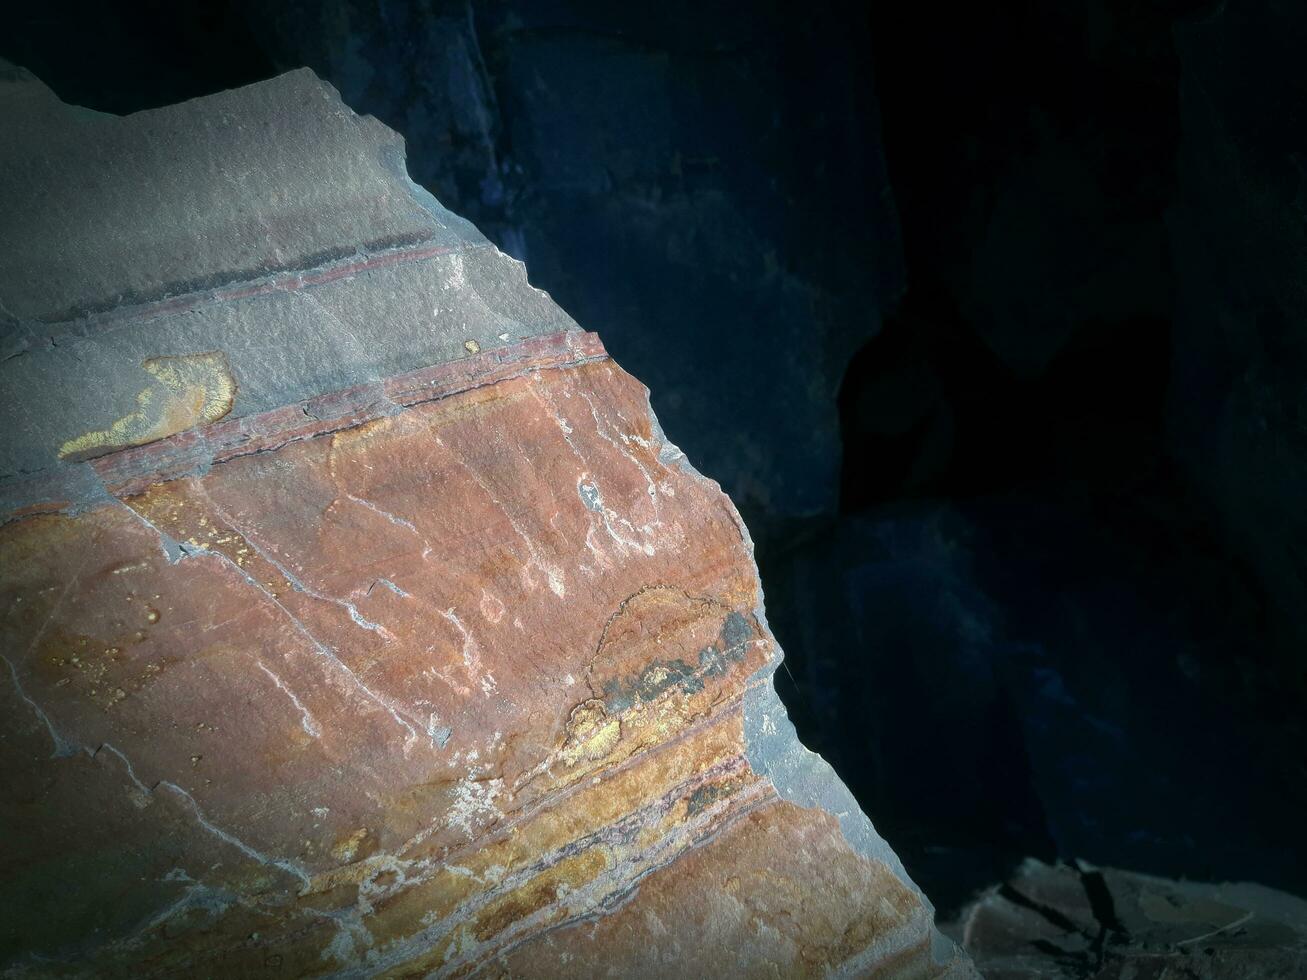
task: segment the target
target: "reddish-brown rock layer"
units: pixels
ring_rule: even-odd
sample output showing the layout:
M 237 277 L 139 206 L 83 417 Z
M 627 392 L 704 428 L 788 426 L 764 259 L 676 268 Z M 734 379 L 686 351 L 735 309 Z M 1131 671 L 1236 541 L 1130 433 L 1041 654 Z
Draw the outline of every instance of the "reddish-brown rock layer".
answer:
M 245 417 L 102 458 L 95 466 L 111 495 L 79 512 L 25 513 L 0 528 L 5 660 L 0 750 L 9 785 L 2 801 L 4 929 L 0 957 L 14 975 L 522 975 L 820 975 L 832 968 L 870 975 L 932 976 L 930 908 L 893 868 L 852 848 L 832 815 L 794 804 L 750 764 L 744 705 L 747 688 L 766 683 L 774 657 L 746 535 L 729 501 L 662 442 L 641 386 L 607 359 L 593 335 L 560 334 L 265 415 Z

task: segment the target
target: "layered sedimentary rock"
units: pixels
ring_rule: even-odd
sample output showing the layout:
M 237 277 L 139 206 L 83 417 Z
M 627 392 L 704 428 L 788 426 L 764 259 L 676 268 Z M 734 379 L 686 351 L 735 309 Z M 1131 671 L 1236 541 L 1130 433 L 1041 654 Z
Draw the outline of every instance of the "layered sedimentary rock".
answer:
M 0 182 L 0 300 L 5 318 L 3 481 L 0 753 L 9 786 L 0 803 L 0 969 L 10 976 L 331 975 L 967 975 L 971 968 L 932 927 L 930 906 L 828 767 L 799 745 L 769 682 L 781 655 L 767 629 L 749 536 L 729 500 L 662 435 L 644 390 L 500 253 L 408 180 L 397 136 L 348 110 L 309 73 L 122 120 L 69 109 L 23 71 L 7 70 L 0 100 L 9 132 Z

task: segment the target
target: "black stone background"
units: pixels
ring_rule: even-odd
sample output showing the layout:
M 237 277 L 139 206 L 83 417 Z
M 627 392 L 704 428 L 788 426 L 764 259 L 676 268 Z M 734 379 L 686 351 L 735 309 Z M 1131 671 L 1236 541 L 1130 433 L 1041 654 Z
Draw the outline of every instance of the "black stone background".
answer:
M 648 385 L 665 431 L 738 502 L 756 538 L 771 623 L 789 657 L 777 681 L 805 742 L 831 761 L 944 914 L 1027 856 L 1077 858 L 1175 877 L 1253 880 L 1307 895 L 1302 829 L 1307 795 L 1307 619 L 1307 71 L 1307 5 L 1279 0 L 1069 0 L 1062 2 L 685 3 L 225 0 L 201 4 L 55 2 L 17 5 L 0 12 L 0 55 L 35 71 L 66 101 L 121 114 L 209 93 L 307 64 L 337 87 L 347 102 L 406 135 L 411 175 L 529 266 L 529 275 Z

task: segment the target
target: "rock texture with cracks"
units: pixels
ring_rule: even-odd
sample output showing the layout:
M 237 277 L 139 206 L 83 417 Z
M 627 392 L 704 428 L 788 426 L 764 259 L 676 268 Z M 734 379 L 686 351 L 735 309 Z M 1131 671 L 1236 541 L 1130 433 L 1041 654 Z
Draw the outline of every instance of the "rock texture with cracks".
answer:
M 377 976 L 970 975 L 970 965 L 933 930 L 931 908 L 832 772 L 798 744 L 770 685 L 780 654 L 767 628 L 750 539 L 729 500 L 666 439 L 649 411 L 647 392 L 486 241 L 402 177 L 390 132 L 351 113 L 309 73 L 122 120 L 69 111 L 20 70 L 8 70 L 3 105 L 22 122 L 21 159 L 71 153 L 46 171 L 14 166 L 0 194 L 27 201 L 50 179 L 61 184 L 47 225 L 37 204 L 25 205 L 30 226 L 74 239 L 87 264 L 60 280 L 48 310 L 30 278 L 62 275 L 49 241 L 0 267 L 11 413 L 0 545 L 4 609 L 0 741 L 3 766 L 0 969 L 6 976 Z M 67 441 L 149 408 L 140 363 L 204 354 L 230 373 L 223 413 L 176 411 L 60 454 Z M 109 146 L 115 156 L 92 200 L 140 202 L 111 236 L 66 184 Z M 103 250 L 150 240 L 156 218 L 191 247 L 141 269 Z M 196 156 L 196 188 L 166 183 L 153 199 L 128 178 L 167 156 L 178 169 Z M 226 150 L 259 176 L 208 194 Z M 312 117 L 301 160 L 260 134 L 296 132 Z M 180 374 L 175 399 L 204 408 L 210 385 L 192 393 Z
M 981 894 L 951 926 L 986 977 L 995 980 L 1134 980 L 1140 978 L 1186 977 L 1195 980 L 1262 980 L 1301 977 L 1307 967 L 1307 903 L 1289 894 L 1250 883 L 1208 883 L 1169 880 L 1133 872 L 1085 865 L 1048 865 L 1027 858 L 1008 881 Z

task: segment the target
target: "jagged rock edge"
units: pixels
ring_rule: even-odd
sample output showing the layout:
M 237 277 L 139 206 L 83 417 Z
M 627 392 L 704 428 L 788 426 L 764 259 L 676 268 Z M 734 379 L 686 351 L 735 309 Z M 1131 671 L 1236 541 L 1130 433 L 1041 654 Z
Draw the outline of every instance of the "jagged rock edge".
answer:
M 759 584 L 757 606 L 751 611 L 772 648 L 771 660 L 748 679 L 744 693 L 743 720 L 746 757 L 754 771 L 770 780 L 780 798 L 806 808 L 819 808 L 835 817 L 848 844 L 859 856 L 883 863 L 918 897 L 930 921 L 931 956 L 936 965 L 949 965 L 964 956 L 954 942 L 938 931 L 934 924 L 935 907 L 907 873 L 900 859 L 877 830 L 833 768 L 823 757 L 804 746 L 776 691 L 772 678 L 785 656 L 767 621 L 761 573 L 755 560 L 755 544 L 737 508 L 718 483 L 697 470 L 683 451 L 667 437 L 652 407 L 648 386 L 644 386 L 652 437 L 659 446 L 658 461 L 673 466 L 720 495 L 743 541 L 748 561 Z M 841 972 L 857 971 L 859 956 L 843 965 Z M 883 955 L 897 951 L 887 947 Z

